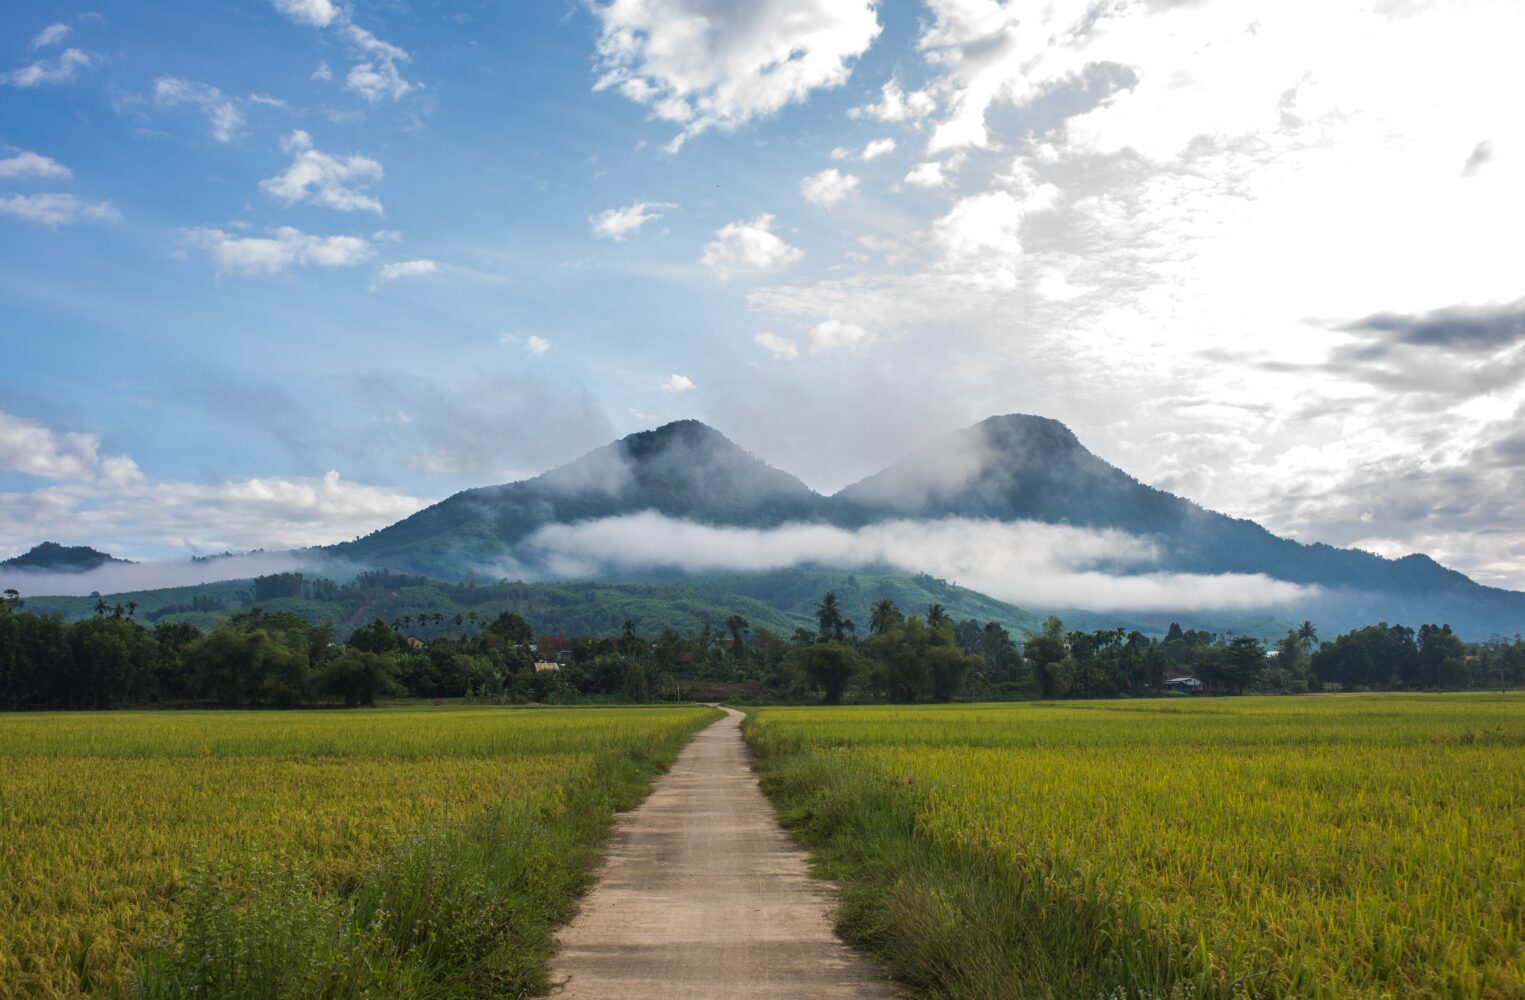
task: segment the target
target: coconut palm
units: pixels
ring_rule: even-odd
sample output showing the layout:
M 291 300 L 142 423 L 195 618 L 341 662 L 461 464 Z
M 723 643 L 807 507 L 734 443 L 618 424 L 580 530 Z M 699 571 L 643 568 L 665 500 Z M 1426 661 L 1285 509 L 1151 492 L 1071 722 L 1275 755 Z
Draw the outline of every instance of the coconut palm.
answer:
M 840 602 L 834 592 L 826 592 L 816 610 L 820 636 L 823 640 L 832 639 L 841 640 L 847 631 L 855 631 L 855 625 L 843 615 Z
M 1318 642 L 1317 630 L 1311 621 L 1306 620 L 1297 628 L 1297 637 L 1301 642 L 1306 652 L 1310 655 Z
M 879 600 L 872 609 L 870 621 L 870 633 L 875 634 L 885 634 L 903 622 L 904 616 L 890 599 L 886 597 Z

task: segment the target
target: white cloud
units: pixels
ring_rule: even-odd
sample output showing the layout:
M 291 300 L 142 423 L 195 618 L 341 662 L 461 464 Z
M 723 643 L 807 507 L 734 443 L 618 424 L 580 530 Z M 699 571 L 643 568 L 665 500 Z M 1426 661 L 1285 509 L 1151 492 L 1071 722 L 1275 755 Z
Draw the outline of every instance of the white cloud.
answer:
M 541 357 L 549 351 L 551 345 L 548 340 L 538 335 L 530 335 L 526 337 L 510 332 L 504 332 L 499 335 L 498 340 L 499 344 L 505 346 L 522 346 L 531 357 Z
M 953 519 L 933 522 L 887 521 L 852 530 L 817 524 L 791 524 L 767 530 L 716 527 L 645 513 L 542 528 L 524 546 L 556 578 L 591 576 L 603 569 L 677 567 L 691 573 L 774 570 L 811 563 L 848 568 L 890 566 L 904 572 L 925 572 L 1017 604 L 1097 610 L 1193 610 L 1270 608 L 1316 597 L 1319 590 L 1251 574 L 1197 575 L 1149 571 L 1159 555 L 1150 542 L 1125 533 L 1032 522 L 1005 522 Z
M 799 351 L 796 345 L 792 342 L 771 332 L 761 332 L 754 337 L 754 341 L 779 360 L 793 360 L 799 356 Z
M 1054 266 L 1039 267 L 1035 290 L 1038 295 L 1052 301 L 1068 301 L 1084 295 L 1091 288 L 1073 284 L 1063 270 Z
M 618 242 L 622 241 L 629 235 L 638 231 L 643 225 L 660 217 L 667 211 L 678 207 L 670 203 L 640 201 L 620 208 L 606 210 L 595 216 L 589 218 L 589 223 L 595 235 Z
M 802 255 L 802 251 L 790 245 L 771 231 L 774 216 L 765 213 L 750 221 L 736 221 L 716 230 L 716 239 L 706 245 L 701 261 L 724 281 L 739 273 L 765 273 L 780 269 L 798 260 Z
M 72 28 L 67 24 L 55 22 L 42 29 L 29 43 L 29 49 L 35 50 L 59 43 L 72 32 Z
M 403 78 L 393 61 L 381 60 L 374 62 L 368 61 L 354 65 L 346 76 L 345 87 L 374 103 L 384 97 L 399 99 L 413 89 L 413 84 Z
M 892 138 L 886 137 L 867 142 L 860 157 L 866 162 L 891 153 L 896 149 L 896 141 Z
M 54 227 L 84 220 L 101 221 L 118 221 L 122 214 L 108 201 L 90 203 L 71 194 L 59 193 L 24 194 L 0 195 L 0 215 L 8 215 Z
M 822 322 L 813 327 L 809 334 L 812 352 L 817 353 L 838 350 L 855 350 L 875 340 L 876 334 L 855 324 L 830 319 Z
M 51 178 L 67 178 L 71 176 L 71 170 L 48 157 L 29 151 L 22 151 L 16 155 L 5 159 L 0 159 L 0 179 L 13 179 L 31 176 Z
M 330 0 L 273 0 L 277 9 L 290 20 L 317 28 L 333 28 L 349 45 L 360 60 L 346 74 L 344 87 L 372 103 L 388 98 L 398 100 L 418 88 L 418 84 L 409 81 L 402 76 L 399 65 L 411 62 L 411 55 L 403 49 L 379 38 L 369 31 L 353 23 L 348 7 Z M 331 81 L 333 73 L 324 60 L 312 74 L 312 80 Z
M 219 142 L 227 143 L 242 126 L 245 119 L 235 100 L 227 97 L 217 87 L 202 83 L 170 77 L 160 77 L 155 82 L 154 94 L 157 104 L 162 107 L 173 107 L 187 104 L 197 108 L 206 116 L 213 136 Z
M 440 269 L 436 261 L 425 259 L 384 264 L 378 271 L 376 279 L 372 286 L 373 291 L 379 286 L 404 277 L 415 277 L 436 274 Z
M 696 384 L 687 376 L 679 374 L 670 374 L 661 382 L 661 389 L 665 392 L 678 394 L 690 391 L 696 388 Z
M 374 103 L 386 96 L 396 101 L 415 89 L 416 85 L 403 78 L 396 64 L 409 62 L 412 58 L 406 51 L 382 40 L 357 25 L 347 24 L 344 29 L 345 37 L 368 58 L 352 67 L 346 78 L 345 87 Z
M 406 51 L 379 38 L 365 29 L 350 23 L 344 26 L 343 34 L 351 43 L 363 53 L 377 59 L 400 62 L 407 62 L 412 58 Z
M 378 199 L 364 192 L 366 185 L 383 178 L 382 164 L 360 155 L 336 156 L 316 150 L 307 132 L 298 129 L 282 139 L 282 148 L 293 155 L 293 162 L 282 174 L 260 181 L 260 187 L 272 196 L 288 204 L 304 201 L 346 212 L 361 210 L 383 215 L 383 207 Z
M 834 161 L 839 161 L 847 158 L 852 155 L 851 151 L 846 147 L 839 146 L 831 149 L 830 158 Z
M 835 168 L 829 168 L 819 173 L 803 179 L 800 184 L 801 195 L 812 203 L 829 208 L 837 204 L 859 187 L 859 180 L 856 176 L 842 173 Z
M 871 118 L 885 122 L 895 122 L 920 119 L 932 113 L 937 106 L 931 95 L 924 91 L 905 92 L 896 79 L 891 79 L 881 88 L 881 100 L 876 104 L 854 108 L 849 113 L 852 118 Z
M 926 188 L 937 188 L 946 186 L 950 183 L 950 179 L 944 172 L 944 164 L 936 161 L 922 162 L 906 174 L 904 179 L 905 183 L 915 187 Z
M 340 10 L 329 0 L 273 0 L 275 8 L 286 17 L 295 22 L 321 28 L 328 26 L 340 16 Z
M 375 255 L 375 248 L 364 237 L 346 236 L 319 237 L 307 234 L 292 227 L 280 227 L 270 236 L 244 236 L 213 228 L 204 228 L 187 231 L 187 240 L 192 245 L 207 250 L 219 270 L 250 274 L 277 274 L 293 266 L 343 267 L 361 264 Z
M 0 469 L 48 479 L 72 481 L 93 479 L 101 461 L 101 444 L 98 437 L 88 434 L 53 431 L 41 423 L 0 410 Z
M 602 71 L 595 90 L 616 89 L 627 98 L 650 108 L 654 117 L 682 126 L 669 148 L 675 150 L 687 139 L 711 128 L 731 128 L 806 99 L 812 90 L 840 86 L 851 76 L 851 61 L 865 52 L 880 31 L 872 0 L 757 0 L 751 3 L 719 4 L 703 0 L 613 0 L 592 7 L 602 26 L 598 46 Z
M 95 64 L 96 58 L 89 53 L 75 48 L 65 49 L 55 60 L 44 59 L 0 75 L 0 84 L 8 84 L 19 89 L 26 89 L 42 85 L 67 83 L 74 79 L 80 71 Z

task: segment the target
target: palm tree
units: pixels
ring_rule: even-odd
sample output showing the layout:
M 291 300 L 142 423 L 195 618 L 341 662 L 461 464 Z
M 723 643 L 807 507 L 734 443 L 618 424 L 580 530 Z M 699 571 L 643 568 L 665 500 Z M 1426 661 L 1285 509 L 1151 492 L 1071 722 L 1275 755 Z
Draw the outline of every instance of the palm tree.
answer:
M 1318 643 L 1317 631 L 1311 621 L 1306 620 L 1297 628 L 1297 637 L 1302 642 L 1305 651 L 1311 656 L 1313 649 Z
M 880 599 L 873 607 L 870 620 L 870 633 L 875 634 L 884 634 L 903 622 L 903 615 L 896 606 L 888 597 Z
M 733 640 L 731 652 L 735 657 L 740 657 L 743 652 L 743 633 L 750 631 L 750 623 L 745 617 L 738 614 L 731 614 L 726 621 L 726 625 L 731 633 Z
M 834 592 L 827 592 L 818 605 L 815 615 L 819 624 L 819 634 L 822 639 L 842 639 L 845 632 L 854 629 L 853 624 L 843 616 L 840 603 Z
M 937 628 L 949 622 L 949 619 L 944 609 L 940 603 L 934 603 L 929 606 L 927 618 L 927 625 L 932 628 Z

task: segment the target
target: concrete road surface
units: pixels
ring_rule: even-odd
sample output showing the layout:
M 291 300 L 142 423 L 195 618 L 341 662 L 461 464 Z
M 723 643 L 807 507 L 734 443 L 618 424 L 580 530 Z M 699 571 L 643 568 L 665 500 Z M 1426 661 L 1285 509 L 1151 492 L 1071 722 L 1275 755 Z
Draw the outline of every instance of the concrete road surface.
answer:
M 641 806 L 621 818 L 597 882 L 575 919 L 561 934 L 552 973 L 564 986 L 558 997 L 582 1000 L 718 1000 L 889 998 L 896 995 L 881 972 L 838 940 L 832 929 L 832 901 L 824 884 L 809 877 L 805 856 L 781 829 L 750 768 L 740 732 L 741 713 L 728 710 L 728 717 L 699 732 Z

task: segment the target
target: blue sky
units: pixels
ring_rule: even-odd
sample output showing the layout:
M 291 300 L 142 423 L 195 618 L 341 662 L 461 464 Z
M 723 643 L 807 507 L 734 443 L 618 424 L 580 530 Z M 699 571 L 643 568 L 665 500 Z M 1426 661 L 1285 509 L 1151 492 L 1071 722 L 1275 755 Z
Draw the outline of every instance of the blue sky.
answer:
M 999 412 L 1037 412 L 1067 421 L 1093 450 L 1145 480 L 1292 535 L 1397 554 L 1422 549 L 1487 581 L 1525 586 L 1525 512 L 1517 508 L 1525 394 L 1525 291 L 1509 238 L 1524 214 L 1525 132 L 1515 114 L 1508 42 L 1524 27 L 1517 3 L 1287 3 L 1251 18 L 1234 4 L 932 2 L 628 0 L 536 4 L 230 0 L 211 4 L 30 2 L 0 12 L 0 339 L 0 554 L 52 537 L 141 557 L 318 543 L 363 533 L 460 488 L 532 475 L 624 433 L 693 415 L 825 491 L 869 473 L 931 436 Z

